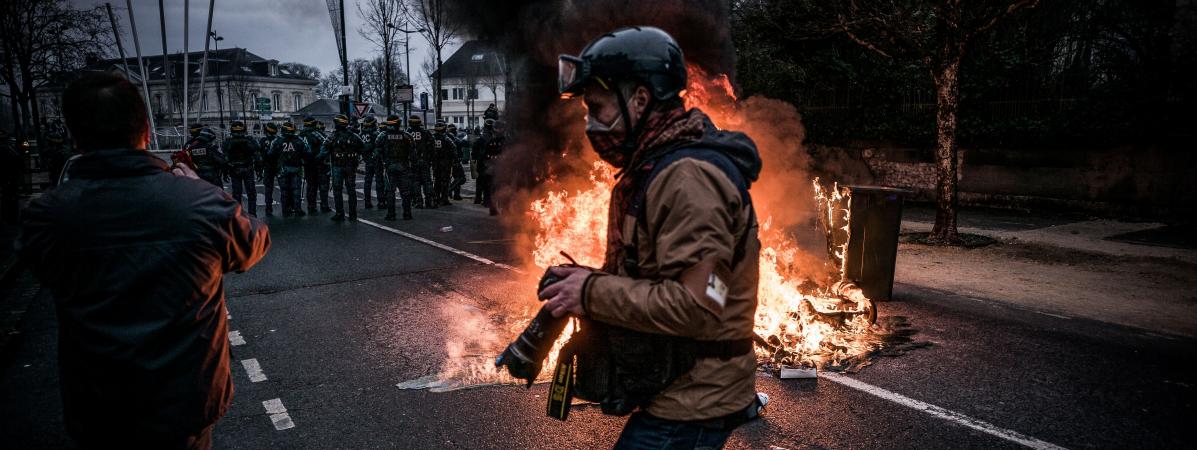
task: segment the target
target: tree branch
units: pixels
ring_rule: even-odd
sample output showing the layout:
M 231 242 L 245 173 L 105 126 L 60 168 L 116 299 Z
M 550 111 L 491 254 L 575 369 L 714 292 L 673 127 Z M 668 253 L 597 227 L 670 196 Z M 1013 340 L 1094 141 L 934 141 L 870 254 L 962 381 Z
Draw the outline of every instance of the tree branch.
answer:
M 976 36 L 987 31 L 995 26 L 1001 21 L 1019 11 L 1023 9 L 1030 9 L 1036 7 L 1040 0 L 1017 0 L 1007 6 L 1005 10 L 997 14 L 981 25 L 968 32 L 965 36 L 964 42 L 969 42 Z

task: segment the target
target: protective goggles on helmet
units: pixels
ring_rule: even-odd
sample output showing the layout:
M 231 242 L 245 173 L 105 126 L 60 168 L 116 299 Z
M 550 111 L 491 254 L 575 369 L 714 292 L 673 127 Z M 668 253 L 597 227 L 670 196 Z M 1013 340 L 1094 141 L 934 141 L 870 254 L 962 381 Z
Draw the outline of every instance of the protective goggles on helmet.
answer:
M 569 55 L 559 55 L 558 79 L 559 91 L 562 98 L 570 98 L 575 95 L 580 94 L 582 86 L 588 77 L 589 73 L 589 64 L 584 59 Z

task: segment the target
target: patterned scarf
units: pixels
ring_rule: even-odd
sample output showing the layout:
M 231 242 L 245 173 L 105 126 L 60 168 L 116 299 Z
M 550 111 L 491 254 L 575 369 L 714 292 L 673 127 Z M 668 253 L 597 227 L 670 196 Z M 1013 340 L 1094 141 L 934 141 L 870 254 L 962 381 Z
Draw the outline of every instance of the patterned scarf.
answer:
M 622 170 L 611 195 L 607 235 L 607 244 L 603 272 L 619 273 L 618 269 L 622 266 L 625 254 L 624 241 L 622 235 L 625 219 L 631 212 L 632 202 L 643 181 L 652 171 L 655 158 L 668 150 L 698 141 L 702 138 L 707 117 L 701 110 L 677 108 L 671 110 L 654 112 L 647 120 L 631 159 L 631 164 Z

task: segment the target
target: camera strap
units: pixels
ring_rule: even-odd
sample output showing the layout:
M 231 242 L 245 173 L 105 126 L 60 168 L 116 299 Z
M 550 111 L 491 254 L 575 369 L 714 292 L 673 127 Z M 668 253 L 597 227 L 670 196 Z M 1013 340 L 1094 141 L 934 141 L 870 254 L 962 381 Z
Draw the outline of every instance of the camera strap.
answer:
M 563 350 L 559 356 L 549 390 L 546 413 L 549 417 L 563 421 L 567 419 L 571 406 L 573 397 L 574 371 L 574 355 Z

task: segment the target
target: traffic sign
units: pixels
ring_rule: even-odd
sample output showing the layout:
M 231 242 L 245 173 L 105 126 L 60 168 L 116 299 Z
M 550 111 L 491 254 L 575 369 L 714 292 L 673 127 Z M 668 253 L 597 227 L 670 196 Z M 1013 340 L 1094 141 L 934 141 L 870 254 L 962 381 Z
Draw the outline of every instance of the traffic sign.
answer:
M 266 113 L 271 112 L 271 99 L 267 97 L 257 97 L 256 102 L 256 108 L 259 112 Z
M 411 85 L 402 85 L 397 87 L 394 94 L 396 101 L 400 103 L 410 103 L 414 101 L 414 87 Z
M 360 118 L 364 117 L 369 110 L 370 106 L 369 102 L 355 102 L 353 103 L 355 111 L 357 117 Z

